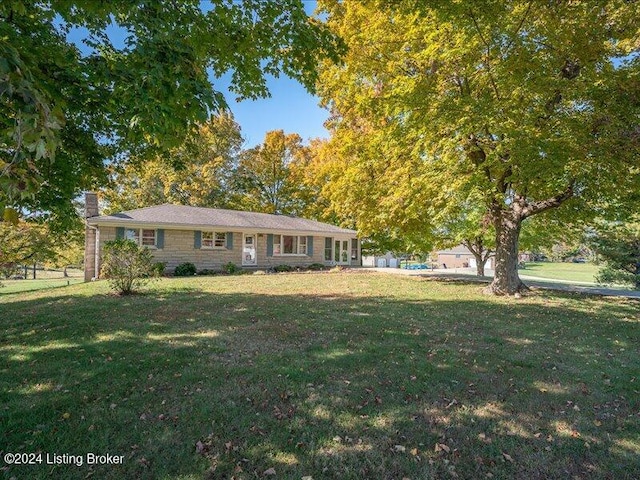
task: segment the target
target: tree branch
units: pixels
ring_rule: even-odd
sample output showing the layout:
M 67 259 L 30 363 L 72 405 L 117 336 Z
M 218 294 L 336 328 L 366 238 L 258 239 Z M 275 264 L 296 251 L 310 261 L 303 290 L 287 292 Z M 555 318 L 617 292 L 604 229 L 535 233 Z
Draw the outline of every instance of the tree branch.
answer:
M 531 216 L 559 206 L 564 202 L 574 196 L 573 182 L 571 182 L 565 190 L 557 195 L 548 199 L 528 204 L 522 209 L 521 216 L 522 220 Z
M 526 20 L 529 16 L 530 11 L 533 4 L 533 1 L 529 1 L 531 2 L 528 2 L 527 8 L 517 27 L 513 33 L 511 39 L 507 45 L 505 49 L 507 51 L 513 46 L 515 39 L 518 35 Z
M 491 70 L 490 57 L 491 53 L 491 49 L 490 45 L 482 33 L 480 29 L 476 18 L 472 10 L 469 10 L 469 14 L 473 22 L 475 28 L 480 38 L 486 49 L 485 62 L 485 70 L 487 71 L 488 77 L 497 99 L 501 101 L 501 96 Z

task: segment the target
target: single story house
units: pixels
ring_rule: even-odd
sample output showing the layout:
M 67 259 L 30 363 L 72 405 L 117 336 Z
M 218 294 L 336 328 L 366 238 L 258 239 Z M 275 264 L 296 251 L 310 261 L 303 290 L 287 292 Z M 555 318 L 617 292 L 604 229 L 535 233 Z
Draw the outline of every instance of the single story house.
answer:
M 477 267 L 475 257 L 468 248 L 462 245 L 457 246 L 449 249 L 440 250 L 436 252 L 437 258 L 436 260 L 439 267 L 443 268 L 446 264 L 446 268 L 464 268 L 468 267 L 475 268 Z M 485 268 L 490 269 L 494 269 L 494 257 L 490 257 L 485 264 Z
M 361 258 L 360 242 L 355 231 L 316 221 L 291 216 L 166 204 L 101 216 L 98 213 L 98 202 L 96 193 L 87 193 L 85 199 L 86 234 L 85 241 L 85 282 L 99 277 L 101 252 L 105 242 L 119 238 L 129 238 L 150 249 L 156 261 L 165 262 L 167 271 L 171 272 L 180 264 L 191 261 L 198 270 L 206 269 L 219 270 L 230 262 L 245 268 L 264 269 L 279 265 L 302 266 L 318 263 L 329 266 L 340 265 L 359 265 Z

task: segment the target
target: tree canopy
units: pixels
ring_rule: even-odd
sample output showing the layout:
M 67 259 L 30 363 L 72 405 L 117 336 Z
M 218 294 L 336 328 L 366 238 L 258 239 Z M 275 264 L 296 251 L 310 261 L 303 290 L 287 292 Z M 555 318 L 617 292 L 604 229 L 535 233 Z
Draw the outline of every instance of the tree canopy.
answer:
M 302 192 L 305 187 L 300 178 L 294 178 L 293 171 L 298 169 L 305 164 L 308 153 L 308 148 L 302 145 L 302 138 L 296 134 L 286 134 L 281 130 L 274 130 L 266 133 L 263 143 L 255 147 L 242 152 L 237 169 L 233 175 L 233 190 L 234 204 L 236 208 L 267 213 L 290 214 L 301 214 L 305 207 L 305 198 Z
M 339 40 L 320 22 L 308 17 L 300 0 L 228 0 L 164 2 L 126 1 L 95 2 L 91 1 L 72 2 L 62 1 L 31 2 L 18 0 L 0 3 L 0 206 L 58 213 L 63 217 L 72 212 L 70 200 L 82 191 L 106 180 L 104 161 L 134 154 L 140 156 L 174 149 L 195 126 L 226 107 L 223 95 L 214 89 L 215 79 L 230 71 L 232 91 L 242 98 L 253 98 L 268 95 L 265 75 L 286 74 L 313 89 L 318 59 L 325 56 L 336 58 L 341 49 Z M 83 36 L 82 44 L 70 39 Z
M 363 213 L 399 210 L 408 215 L 401 225 L 403 233 L 427 232 L 437 210 L 470 197 L 476 199 L 495 231 L 496 273 L 490 292 L 516 294 L 523 286 L 517 275 L 518 240 L 523 220 L 557 207 L 573 218 L 602 213 L 604 206 L 622 206 L 640 186 L 640 23 L 640 5 L 636 2 L 546 2 L 485 0 L 452 2 L 378 1 L 325 1 L 320 2 L 332 30 L 343 38 L 349 50 L 342 64 L 325 62 L 318 90 L 332 113 L 331 125 L 335 149 L 344 160 L 343 192 L 359 191 L 349 198 Z M 385 218 L 367 228 L 375 231 L 387 228 Z M 399 185 L 398 189 L 377 188 L 388 183 Z M 369 188 L 374 196 L 359 195 Z
M 243 141 L 239 126 L 230 114 L 226 113 L 212 117 L 187 137 L 182 145 L 169 150 L 169 158 L 159 155 L 147 160 L 134 157 L 120 165 L 114 165 L 111 169 L 109 186 L 101 191 L 107 204 L 107 212 L 116 212 L 165 203 L 181 204 L 196 206 L 225 208 L 230 206 L 230 182 L 237 165 Z
M 591 244 L 603 265 L 597 277 L 598 282 L 609 284 L 621 284 L 630 286 L 636 290 L 640 290 L 640 218 L 637 214 L 626 222 L 601 222 L 591 237 Z

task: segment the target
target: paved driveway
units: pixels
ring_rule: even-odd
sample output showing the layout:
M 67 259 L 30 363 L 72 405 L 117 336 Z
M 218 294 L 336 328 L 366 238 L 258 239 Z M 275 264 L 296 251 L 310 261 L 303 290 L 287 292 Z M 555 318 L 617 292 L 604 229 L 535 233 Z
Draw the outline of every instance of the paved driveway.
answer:
M 583 282 L 572 282 L 563 280 L 547 279 L 533 277 L 522 274 L 519 276 L 527 286 L 538 288 L 597 295 L 622 297 L 640 299 L 640 291 L 602 287 L 596 284 Z M 486 270 L 487 276 L 482 278 L 476 276 L 475 268 L 459 268 L 428 270 L 409 270 L 398 268 L 390 268 L 362 267 L 363 270 L 381 272 L 391 274 L 411 276 L 438 277 L 453 279 L 475 280 L 481 283 L 486 283 L 490 282 L 494 271 Z

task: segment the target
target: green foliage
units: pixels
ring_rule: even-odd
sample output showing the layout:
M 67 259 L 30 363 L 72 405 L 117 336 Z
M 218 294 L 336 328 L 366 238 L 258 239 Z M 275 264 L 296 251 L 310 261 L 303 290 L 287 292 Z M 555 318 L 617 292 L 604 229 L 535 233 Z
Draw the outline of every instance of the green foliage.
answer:
M 321 271 L 326 269 L 325 265 L 324 265 L 320 263 L 311 263 L 307 268 L 312 271 Z
M 21 265 L 39 263 L 55 260 L 58 256 L 56 246 L 62 243 L 61 237 L 50 231 L 49 224 L 21 221 L 14 223 L 0 221 L 0 273 L 7 278 L 12 275 Z
M 185 262 L 177 266 L 174 270 L 174 276 L 182 277 L 187 276 L 191 276 L 196 275 L 197 271 L 196 267 L 193 263 L 189 262 Z
M 232 262 L 228 262 L 227 264 L 223 265 L 222 269 L 224 273 L 230 274 L 234 274 L 238 273 L 242 271 L 242 269 Z
M 216 274 L 217 273 L 215 270 L 211 269 L 202 269 L 197 272 L 197 275 L 202 276 L 212 276 Z
M 565 2 L 493 1 L 429 2 L 401 1 L 389 3 L 320 1 L 333 31 L 344 38 L 349 50 L 342 65 L 324 63 L 318 90 L 324 103 L 331 109 L 332 148 L 337 165 L 333 170 L 332 202 L 341 202 L 341 209 L 357 211 L 357 228 L 364 233 L 391 231 L 394 236 L 420 236 L 437 226 L 440 213 L 473 198 L 472 204 L 495 232 L 496 274 L 492 288 L 493 293 L 513 293 L 521 287 L 516 271 L 519 234 L 523 221 L 548 210 L 558 209 L 574 219 L 587 219 L 611 205 L 624 205 L 640 189 L 639 148 L 636 123 L 640 110 L 637 79 L 640 73 L 639 6 L 636 2 Z
M 601 261 L 602 267 L 596 278 L 598 282 L 606 284 L 616 284 L 627 285 L 640 291 L 640 221 L 631 221 L 627 223 L 608 223 L 600 225 L 592 239 L 592 246 Z
M 166 203 L 223 208 L 230 206 L 230 178 L 238 161 L 238 157 L 243 140 L 240 131 L 240 127 L 228 112 L 210 118 L 206 123 L 199 125 L 197 130 L 190 133 L 183 144 L 170 150 L 168 157 L 158 156 L 146 161 L 141 158 L 133 158 L 122 164 L 114 167 L 110 175 L 110 186 L 103 190 L 103 197 L 107 203 L 107 212 L 116 212 Z
M 112 289 L 122 295 L 127 295 L 146 285 L 158 276 L 157 266 L 149 249 L 145 247 L 141 247 L 133 241 L 128 239 L 117 239 L 105 242 L 101 271 L 101 275 L 107 279 Z
M 295 268 L 290 265 L 285 264 L 281 264 L 273 267 L 273 270 L 278 273 L 289 272 L 293 271 L 294 269 Z
M 312 89 L 317 78 L 316 66 L 320 57 L 336 58 L 342 48 L 339 42 L 323 23 L 309 18 L 300 0 L 251 0 L 240 2 L 216 2 L 211 9 L 198 0 L 174 2 L 29 2 L 18 0 L 0 3 L 0 198 L 0 206 L 10 205 L 54 213 L 62 219 L 72 213 L 72 200 L 79 192 L 105 181 L 104 160 L 129 156 L 147 158 L 182 144 L 187 134 L 214 112 L 227 109 L 223 95 L 213 89 L 212 79 L 231 71 L 231 90 L 241 98 L 267 97 L 266 75 L 286 74 Z M 113 43 L 109 29 L 118 29 L 124 36 L 123 44 Z M 83 35 L 80 41 L 71 42 L 69 32 L 74 36 Z
M 164 273 L 166 268 L 166 262 L 157 262 L 153 263 L 152 268 L 154 276 L 159 277 L 163 276 Z
M 308 148 L 303 146 L 301 137 L 296 134 L 286 134 L 281 130 L 267 132 L 263 143 L 256 147 L 242 152 L 237 169 L 233 175 L 233 185 L 234 205 L 238 208 L 257 212 L 300 215 L 305 209 L 307 201 L 313 201 L 303 194 L 305 184 L 294 176 L 294 169 L 297 173 L 307 162 Z

